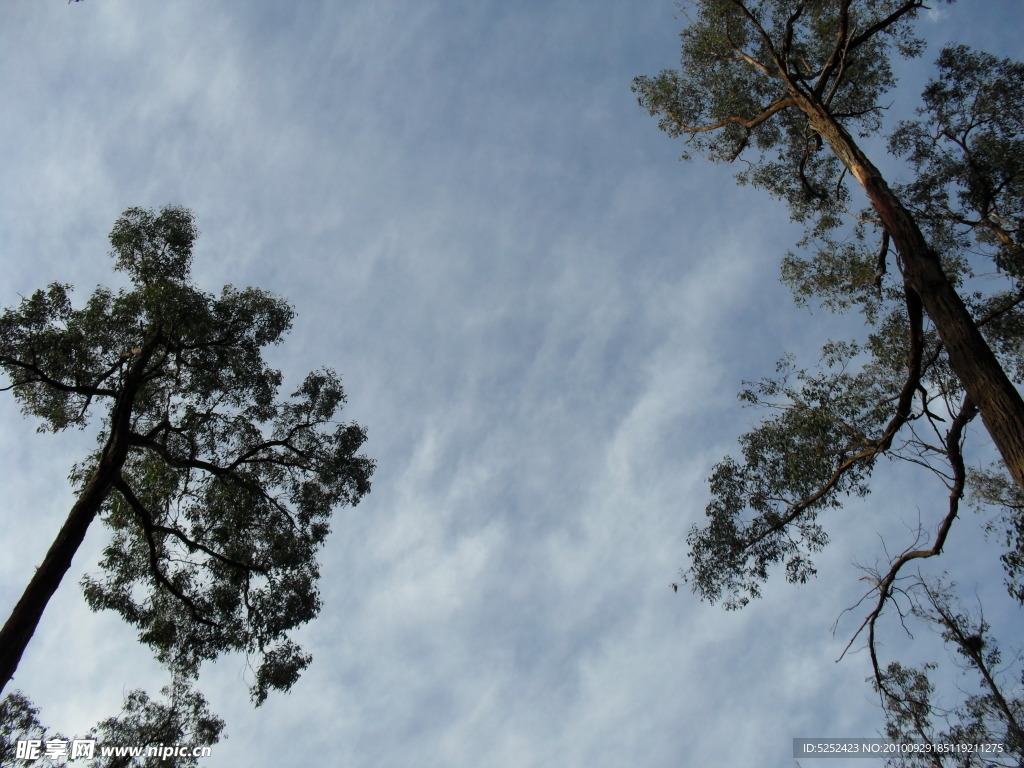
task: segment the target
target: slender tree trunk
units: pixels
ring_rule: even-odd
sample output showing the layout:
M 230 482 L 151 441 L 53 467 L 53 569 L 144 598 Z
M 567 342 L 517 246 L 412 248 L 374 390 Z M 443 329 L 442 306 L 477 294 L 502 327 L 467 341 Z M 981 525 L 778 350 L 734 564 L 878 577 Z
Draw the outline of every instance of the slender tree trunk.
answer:
M 11 680 L 49 602 L 70 567 L 73 558 L 127 459 L 133 406 L 147 365 L 157 344 L 157 339 L 151 339 L 139 350 L 126 375 L 124 384 L 111 412 L 110 435 L 101 453 L 99 463 L 80 494 L 63 526 L 0 632 L 0 695 Z
M 0 695 L 11 679 L 41 619 L 44 609 L 59 586 L 86 534 L 87 530 L 100 508 L 117 473 L 101 464 L 94 472 L 42 562 L 0 632 Z
M 798 107 L 862 186 L 902 258 L 905 280 L 920 298 L 947 351 L 951 365 L 968 395 L 977 405 L 983 421 L 1013 479 L 1024 491 L 1024 400 L 998 361 L 954 287 L 942 269 L 938 256 L 928 244 L 914 218 L 888 186 L 884 178 L 846 131 L 817 99 L 805 93 L 794 94 Z

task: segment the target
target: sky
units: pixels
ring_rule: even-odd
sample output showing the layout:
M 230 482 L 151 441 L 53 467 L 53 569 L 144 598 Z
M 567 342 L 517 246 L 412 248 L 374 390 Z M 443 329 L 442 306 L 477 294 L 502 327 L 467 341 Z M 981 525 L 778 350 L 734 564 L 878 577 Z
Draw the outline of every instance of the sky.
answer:
M 670 0 L 527 2 L 396 1 L 211 3 L 204 0 L 9 0 L 0 25 L 0 307 L 54 281 L 72 283 L 83 298 L 97 285 L 116 285 L 106 234 L 128 206 L 187 205 L 199 220 L 194 281 L 207 290 L 252 284 L 286 297 L 298 312 L 292 333 L 267 355 L 291 386 L 322 365 L 341 372 L 349 401 L 344 416 L 367 426 L 366 453 L 378 461 L 372 491 L 358 507 L 339 509 L 322 556 L 322 615 L 297 636 L 315 660 L 292 691 L 252 708 L 244 658 L 226 657 L 204 667 L 199 685 L 228 728 L 206 765 L 498 768 L 718 765 L 790 767 L 793 737 L 875 737 L 882 726 L 864 652 L 835 663 L 857 622 L 843 611 L 863 594 L 857 566 L 880 557 L 879 536 L 907 537 L 907 525 L 943 506 L 907 468 L 887 467 L 874 494 L 826 520 L 833 543 L 818 560 L 819 578 L 798 588 L 772 578 L 763 599 L 733 614 L 669 587 L 685 564 L 687 530 L 702 519 L 710 469 L 758 418 L 735 400 L 742 381 L 766 375 L 787 351 L 811 362 L 828 335 L 855 334 L 858 321 L 797 309 L 778 279 L 778 261 L 800 236 L 781 204 L 734 182 L 731 168 L 678 160 L 682 147 L 664 136 L 629 91 L 633 77 L 676 65 L 683 18 Z M 41 708 L 44 723 L 77 733 L 118 710 L 125 692 L 140 687 L 155 693 L 167 678 L 119 616 L 89 613 L 76 582 L 94 569 L 106 532 L 95 524 L 21 662 L 15 681 Z M 0 400 L 0 447 L 8 465 L 0 480 L 0 608 L 13 604 L 74 501 L 66 473 L 94 445 L 95 431 L 39 435 L 8 394 Z M 961 40 L 1003 55 L 1019 54 L 1020 4 L 1014 0 L 962 1 L 921 20 L 930 48 L 923 61 L 908 65 L 894 109 L 908 111 L 940 45 Z M 962 551 L 949 556 L 969 589 L 998 600 L 999 574 L 978 566 L 999 553 L 965 524 Z M 993 622 L 1020 634 L 1019 616 L 992 611 Z M 943 652 L 925 636 L 922 653 Z

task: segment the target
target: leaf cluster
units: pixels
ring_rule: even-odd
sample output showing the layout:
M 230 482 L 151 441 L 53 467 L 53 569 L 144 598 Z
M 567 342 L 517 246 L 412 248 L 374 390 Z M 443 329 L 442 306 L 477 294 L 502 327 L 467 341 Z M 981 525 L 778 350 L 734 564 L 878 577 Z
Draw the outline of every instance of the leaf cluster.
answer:
M 127 692 L 120 714 L 103 719 L 85 735 L 73 738 L 94 740 L 98 747 L 117 747 L 142 748 L 168 746 L 197 747 L 213 747 L 223 736 L 225 722 L 210 711 L 204 696 L 191 688 L 186 677 L 176 675 L 170 684 L 160 689 L 164 700 L 154 699 L 141 689 Z M 56 763 L 46 756 L 30 761 L 16 756 L 17 740 L 59 741 L 68 742 L 72 740 L 58 732 L 49 730 L 39 719 L 39 709 L 21 692 L 15 691 L 0 700 L 0 768 L 52 768 Z M 103 768 L 167 768 L 168 764 L 180 768 L 196 768 L 199 759 L 187 750 L 171 763 L 163 756 L 101 755 L 97 748 L 89 764 Z
M 919 0 L 789 0 L 702 0 L 681 6 L 690 23 L 681 33 L 680 68 L 634 79 L 633 89 L 641 106 L 659 118 L 659 126 L 670 136 L 687 138 L 686 160 L 695 152 L 715 161 L 731 162 L 750 154 L 755 156 L 738 175 L 739 181 L 761 187 L 787 202 L 796 220 L 822 217 L 833 223 L 849 200 L 841 162 L 828 150 L 806 114 L 795 108 L 794 94 L 805 96 L 825 109 L 854 135 L 872 135 L 882 127 L 883 95 L 896 84 L 890 55 L 893 50 L 906 57 L 920 54 L 924 43 L 914 35 L 912 23 L 924 3 Z
M 918 113 L 923 119 L 899 123 L 889 142 L 894 155 L 906 157 L 915 169 L 914 179 L 901 188 L 904 199 L 914 206 L 918 220 L 927 225 L 933 240 L 943 244 L 946 250 L 972 251 L 994 262 L 995 266 L 1019 282 L 1024 272 L 1024 116 L 1024 97 L 1019 86 L 1024 75 L 1023 64 L 958 45 L 944 48 L 935 64 L 940 75 L 925 88 Z
M 859 353 L 855 344 L 831 344 L 825 358 L 832 364 L 817 372 L 794 368 L 791 357 L 779 363 L 777 378 L 767 378 L 743 391 L 739 397 L 750 405 L 769 408 L 774 414 L 741 438 L 742 462 L 729 456 L 715 467 L 710 479 L 711 501 L 706 508 L 707 524 L 703 527 L 694 526 L 688 536 L 692 564 L 685 576 L 703 598 L 715 603 L 724 597 L 727 609 L 739 608 L 758 595 L 771 565 L 784 562 L 787 580 L 801 584 L 815 573 L 811 555 L 823 548 L 829 539 L 817 519 L 822 510 L 840 507 L 846 495 L 866 495 L 871 471 L 885 432 L 888 411 L 882 405 L 889 397 L 891 384 L 867 372 L 849 373 L 840 360 Z

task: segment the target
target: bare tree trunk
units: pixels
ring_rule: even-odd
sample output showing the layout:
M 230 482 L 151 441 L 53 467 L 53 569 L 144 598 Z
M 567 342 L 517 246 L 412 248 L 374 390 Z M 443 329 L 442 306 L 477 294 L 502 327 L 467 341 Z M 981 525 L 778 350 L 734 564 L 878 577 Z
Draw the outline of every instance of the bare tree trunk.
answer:
M 821 102 L 807 93 L 794 94 L 796 105 L 809 119 L 812 127 L 828 142 L 832 150 L 860 183 L 902 258 L 905 280 L 920 298 L 947 351 L 951 365 L 968 395 L 977 405 L 983 421 L 1007 468 L 1018 486 L 1024 491 L 1024 400 L 988 345 L 966 307 L 943 270 L 937 255 L 928 244 L 914 218 L 888 186 L 883 176 Z
M 20 599 L 0 632 L 0 695 L 11 679 L 41 619 L 44 609 L 59 586 L 86 534 L 87 529 L 95 517 L 109 491 L 116 473 L 101 465 L 96 469 Z
M 98 463 L 41 564 L 37 569 L 0 633 L 0 695 L 11 680 L 49 602 L 70 567 L 73 558 L 127 459 L 133 406 L 147 365 L 157 345 L 156 339 L 151 339 L 139 351 L 126 375 L 124 384 L 111 412 L 110 433 Z

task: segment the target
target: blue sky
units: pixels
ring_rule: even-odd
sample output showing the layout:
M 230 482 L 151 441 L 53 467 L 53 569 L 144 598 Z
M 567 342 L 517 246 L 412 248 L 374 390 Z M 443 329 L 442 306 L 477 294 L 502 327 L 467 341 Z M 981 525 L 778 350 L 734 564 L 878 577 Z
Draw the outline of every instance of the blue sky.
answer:
M 331 765 L 389 767 L 789 765 L 792 737 L 875 735 L 880 725 L 864 653 L 834 664 L 854 624 L 831 624 L 860 594 L 855 565 L 878 558 L 878 532 L 895 532 L 943 502 L 920 492 L 919 477 L 898 466 L 879 478 L 881 492 L 835 516 L 816 582 L 797 589 L 773 579 L 761 601 L 734 615 L 668 588 L 685 562 L 687 529 L 702 517 L 710 468 L 757 417 L 734 399 L 742 380 L 760 377 L 788 350 L 810 361 L 829 334 L 857 333 L 856 324 L 797 309 L 777 279 L 779 258 L 799 236 L 779 204 L 733 182 L 729 167 L 677 162 L 680 150 L 634 102 L 631 79 L 676 64 L 680 18 L 672 2 L 268 2 L 18 0 L 7 5 L 0 31 L 0 224 L 3 307 L 50 281 L 71 282 L 83 297 L 97 284 L 116 284 L 105 238 L 118 214 L 130 206 L 188 205 L 199 219 L 195 280 L 211 291 L 226 283 L 261 286 L 290 299 L 299 314 L 287 343 L 268 352 L 291 386 L 323 364 L 343 373 L 351 417 L 370 430 L 366 451 L 379 462 L 372 493 L 357 508 L 340 510 L 322 557 L 324 612 L 299 638 L 316 660 L 292 692 L 251 708 L 244 659 L 226 658 L 204 669 L 200 685 L 228 726 L 209 766 Z M 88 613 L 75 582 L 94 567 L 105 533 L 96 525 L 47 613 L 15 679 L 55 728 L 78 732 L 119 708 L 125 690 L 163 685 L 163 674 L 116 615 Z M 5 515 L 0 516 L 0 604 L 12 605 L 71 505 L 66 472 L 93 444 L 92 432 L 38 436 L 8 396 L 0 400 Z M 921 22 L 933 49 L 906 76 L 919 83 L 940 44 L 959 39 L 1007 55 L 1019 53 L 1020 5 L 1013 0 L 955 4 Z M 914 108 L 914 88 L 899 94 L 895 110 Z M 990 551 L 972 538 L 968 565 Z

